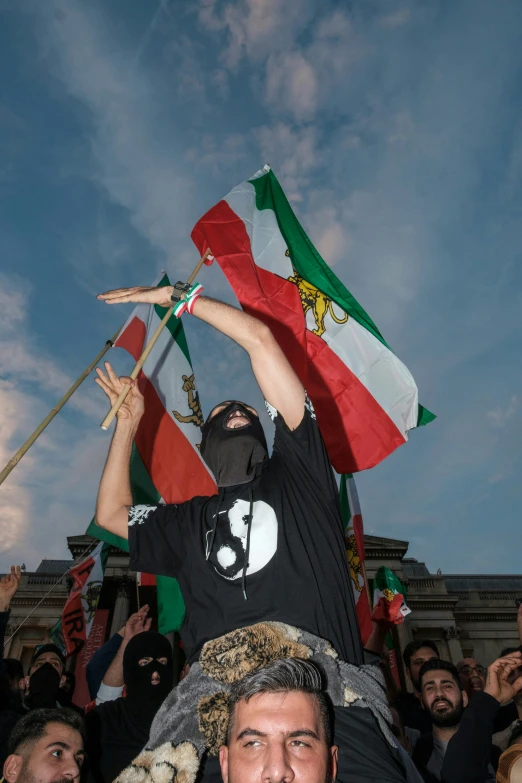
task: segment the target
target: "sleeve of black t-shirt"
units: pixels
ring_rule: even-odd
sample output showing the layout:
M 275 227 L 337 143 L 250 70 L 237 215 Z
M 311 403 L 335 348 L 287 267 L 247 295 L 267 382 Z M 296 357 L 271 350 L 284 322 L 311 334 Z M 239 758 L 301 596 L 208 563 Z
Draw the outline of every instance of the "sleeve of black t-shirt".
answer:
M 177 505 L 139 506 L 133 506 L 129 508 L 129 520 L 128 535 L 130 558 L 129 566 L 131 570 L 140 571 L 157 575 L 176 577 L 185 559 L 185 523 L 188 513 L 189 502 Z
M 491 776 L 488 772 L 488 765 L 490 761 L 494 720 L 499 708 L 499 702 L 486 692 L 476 692 L 464 712 L 457 731 L 448 744 L 441 772 L 441 779 L 443 783 L 478 783 L 489 780 Z
M 310 490 L 315 494 L 320 493 L 327 497 L 334 499 L 338 502 L 338 491 L 330 461 L 321 435 L 312 404 L 307 396 L 305 403 L 303 419 L 295 430 L 290 430 L 277 410 L 267 403 L 267 408 L 275 426 L 275 434 L 272 458 L 279 459 L 284 468 L 290 471 L 297 471 L 303 481 L 303 492 Z

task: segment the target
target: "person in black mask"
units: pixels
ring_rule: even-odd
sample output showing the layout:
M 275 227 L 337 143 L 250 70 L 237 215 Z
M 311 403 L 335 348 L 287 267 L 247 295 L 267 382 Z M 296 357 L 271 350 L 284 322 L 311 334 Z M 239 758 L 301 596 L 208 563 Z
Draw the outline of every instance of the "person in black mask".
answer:
M 103 703 L 87 714 L 86 719 L 88 741 L 87 746 L 90 762 L 89 783 L 111 783 L 117 776 L 139 753 L 146 743 L 154 716 L 173 686 L 173 659 L 171 647 L 167 639 L 157 632 L 145 631 L 132 638 L 124 651 L 123 666 L 126 696 Z
M 129 470 L 133 440 L 144 411 L 144 399 L 136 381 L 117 377 L 108 361 L 96 380 L 113 405 L 125 383 L 132 387 L 121 408 L 99 489 L 96 512 L 96 524 L 129 540 L 131 569 L 178 578 L 187 610 L 180 634 L 191 670 L 183 685 L 183 693 L 199 675 L 198 662 L 204 647 L 262 622 L 273 621 L 293 627 L 292 633 L 308 632 L 332 645 L 341 660 L 359 667 L 364 661 L 347 559 L 337 486 L 312 406 L 301 383 L 268 327 L 252 316 L 226 304 L 200 296 L 189 311 L 235 341 L 249 353 L 253 371 L 276 429 L 271 457 L 257 411 L 245 403 L 229 399 L 213 408 L 202 428 L 201 455 L 218 483 L 218 495 L 201 495 L 179 505 L 133 506 Z M 375 715 L 386 708 L 383 694 L 381 707 L 336 709 L 336 743 L 339 747 L 338 781 L 407 780 L 402 764 L 380 730 Z M 175 288 L 171 287 L 121 289 L 98 296 L 108 303 L 143 302 L 168 307 Z M 221 781 L 217 759 L 208 758 L 202 781 Z M 173 452 L 173 462 L 167 469 L 185 471 Z M 379 753 L 367 750 L 378 746 Z
M 26 710 L 41 708 L 51 708 L 60 706 L 59 697 L 60 686 L 65 682 L 65 658 L 59 647 L 49 642 L 37 648 L 31 660 L 28 675 L 25 679 L 25 692 L 23 703 Z

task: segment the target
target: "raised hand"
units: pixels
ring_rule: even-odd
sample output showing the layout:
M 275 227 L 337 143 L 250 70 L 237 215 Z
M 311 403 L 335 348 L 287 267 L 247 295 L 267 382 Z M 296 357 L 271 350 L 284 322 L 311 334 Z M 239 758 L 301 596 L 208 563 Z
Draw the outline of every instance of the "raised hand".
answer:
M 125 644 L 134 636 L 142 632 L 150 630 L 150 627 L 152 622 L 152 618 L 147 618 L 149 607 L 148 605 L 144 605 L 135 613 L 130 616 L 125 626 L 123 635 Z
M 173 291 L 173 286 L 155 287 L 150 287 L 145 286 L 139 287 L 116 289 L 97 295 L 98 299 L 104 301 L 108 304 L 118 304 L 130 302 L 137 303 L 142 303 L 157 304 L 164 307 L 169 307 L 173 304 L 171 298 Z
M 514 652 L 493 662 L 488 668 L 485 691 L 491 695 L 502 705 L 507 703 L 512 700 L 517 693 L 522 690 L 522 653 L 518 652 Z
M 137 381 L 133 380 L 128 377 L 120 377 L 116 376 L 110 363 L 105 361 L 105 374 L 100 368 L 96 368 L 96 372 L 98 376 L 95 381 L 106 394 L 108 396 L 111 407 L 117 399 L 124 386 L 128 384 L 131 388 L 125 400 L 120 407 L 117 414 L 118 419 L 128 420 L 129 423 L 138 424 L 144 412 L 144 399 L 138 387 Z
M 20 566 L 13 566 L 12 564 L 10 573 L 0 579 L 0 611 L 8 611 L 12 599 L 19 587 L 21 576 L 21 570 Z

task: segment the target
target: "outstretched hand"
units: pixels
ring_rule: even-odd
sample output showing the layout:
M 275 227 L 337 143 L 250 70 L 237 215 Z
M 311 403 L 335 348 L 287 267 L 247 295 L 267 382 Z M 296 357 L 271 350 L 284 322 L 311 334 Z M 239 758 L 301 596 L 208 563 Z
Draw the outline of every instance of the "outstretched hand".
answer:
M 10 573 L 0 579 L 0 611 L 8 611 L 12 599 L 19 587 L 21 576 L 21 570 L 20 566 L 13 566 L 12 564 Z
M 108 396 L 111 407 L 118 398 L 124 386 L 126 385 L 131 387 L 129 393 L 117 412 L 118 419 L 125 419 L 137 425 L 139 422 L 144 412 L 144 399 L 138 387 L 137 381 L 125 376 L 120 377 L 116 376 L 110 362 L 105 362 L 105 374 L 100 368 L 96 368 L 96 372 L 98 376 L 95 381 L 106 394 Z
M 485 691 L 495 698 L 501 705 L 505 704 L 512 700 L 517 693 L 522 690 L 522 676 L 520 676 L 522 669 L 522 653 L 518 652 L 514 652 L 493 662 L 488 668 Z
M 108 304 L 118 304 L 130 302 L 135 303 L 141 303 L 156 304 L 165 307 L 170 307 L 173 303 L 171 299 L 173 291 L 173 286 L 153 287 L 144 286 L 142 287 L 135 287 L 118 289 L 114 289 L 98 295 L 98 299 L 104 301 Z

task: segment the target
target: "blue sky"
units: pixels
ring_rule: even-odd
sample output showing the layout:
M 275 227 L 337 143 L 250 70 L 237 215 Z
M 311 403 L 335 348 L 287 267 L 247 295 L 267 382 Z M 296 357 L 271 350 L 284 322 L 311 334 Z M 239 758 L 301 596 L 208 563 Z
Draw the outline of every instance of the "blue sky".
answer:
M 163 267 L 174 279 L 186 277 L 198 256 L 188 236 L 195 221 L 227 191 L 269 161 L 313 241 L 374 320 L 419 383 L 421 401 L 439 416 L 377 468 L 358 476 L 366 532 L 410 541 L 410 554 L 447 573 L 520 573 L 519 538 L 522 498 L 522 277 L 520 223 L 522 208 L 522 5 L 515 0 L 453 0 L 370 0 L 340 3 L 327 0 L 160 0 L 45 0 L 0 0 L 0 250 L 0 458 L 4 464 L 129 313 L 101 305 L 94 294 L 112 287 L 149 283 Z M 107 406 L 91 378 L 0 489 L 0 571 L 15 560 L 34 568 L 42 557 L 66 557 L 65 536 L 86 530 L 109 439 L 98 427 Z M 260 398 L 241 350 L 194 320 L 186 326 L 204 410 L 231 394 L 260 405 Z M 208 293 L 235 301 L 215 264 L 201 278 Z M 111 359 L 122 373 L 131 367 L 126 355 L 115 351 Z

